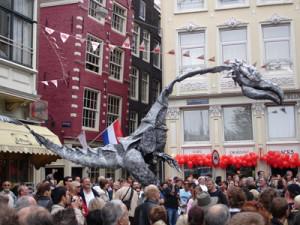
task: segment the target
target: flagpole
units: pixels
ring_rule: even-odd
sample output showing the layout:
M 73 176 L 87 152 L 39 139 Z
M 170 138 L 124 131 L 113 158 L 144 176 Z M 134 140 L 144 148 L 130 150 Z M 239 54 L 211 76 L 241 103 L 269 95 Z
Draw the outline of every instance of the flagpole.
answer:
M 96 139 L 99 139 L 97 138 L 103 134 L 103 132 L 109 127 L 106 127 L 103 131 L 98 134 L 93 140 L 88 143 L 88 145 L 89 145 L 95 142 Z M 112 122 L 109 126 L 113 125 L 118 119 L 116 119 L 116 120 Z

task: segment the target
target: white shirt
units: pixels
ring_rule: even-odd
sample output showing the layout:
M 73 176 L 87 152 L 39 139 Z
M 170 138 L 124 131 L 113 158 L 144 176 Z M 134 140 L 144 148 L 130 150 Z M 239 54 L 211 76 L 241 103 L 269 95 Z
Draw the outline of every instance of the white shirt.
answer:
M 84 191 L 83 191 L 87 206 L 88 207 L 91 200 L 93 200 L 95 197 L 93 191 L 92 190 L 88 193 Z

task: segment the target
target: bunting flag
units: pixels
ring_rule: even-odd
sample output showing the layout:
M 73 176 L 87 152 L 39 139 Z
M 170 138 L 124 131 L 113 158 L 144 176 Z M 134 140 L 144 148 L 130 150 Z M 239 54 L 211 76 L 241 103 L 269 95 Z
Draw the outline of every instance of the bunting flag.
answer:
M 155 48 L 154 48 L 152 52 L 156 54 L 160 54 L 161 52 L 160 46 L 158 43 Z
M 173 49 L 168 52 L 167 53 L 167 54 L 174 55 L 175 55 L 175 50 Z
M 100 44 L 101 43 L 97 42 L 91 41 L 92 48 L 94 52 L 95 52 Z
M 188 57 L 190 57 L 190 51 L 187 51 L 183 53 L 183 56 Z
M 49 86 L 49 85 L 48 81 L 41 81 L 41 83 L 45 84 L 43 85 Z
M 129 49 L 131 49 L 129 37 L 127 37 L 122 45 L 122 48 Z
M 143 40 L 139 47 L 139 51 L 145 51 L 145 44 Z
M 89 149 L 89 147 L 87 143 L 85 131 L 86 130 L 82 130 L 81 132 L 77 137 L 84 151 L 87 151 L 85 150 Z
M 60 36 L 60 37 L 63 43 L 65 43 L 66 42 L 70 35 L 65 33 L 62 33 L 61 31 Z
M 58 87 L 58 81 L 56 80 L 51 80 L 51 83 L 57 87 Z
M 45 31 L 50 35 L 54 33 L 55 30 L 48 27 L 45 27 Z
M 117 46 L 112 44 L 108 44 L 110 50 L 112 53 Z
M 215 62 L 215 57 L 212 57 L 208 59 L 208 61 Z
M 197 59 L 204 60 L 206 58 L 204 57 L 206 56 L 202 55 L 198 57 L 197 58 Z

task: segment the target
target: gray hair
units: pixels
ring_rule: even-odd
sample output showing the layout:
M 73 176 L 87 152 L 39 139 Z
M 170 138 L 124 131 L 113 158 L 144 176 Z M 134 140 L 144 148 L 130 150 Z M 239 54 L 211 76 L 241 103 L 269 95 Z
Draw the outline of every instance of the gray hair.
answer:
M 265 221 L 263 217 L 259 213 L 255 212 L 242 212 L 234 215 L 230 221 L 229 225 L 241 225 L 239 224 L 248 225 L 264 225 L 265 223 Z
M 19 198 L 16 202 L 16 203 L 15 207 L 17 211 L 18 211 L 23 208 L 31 206 L 35 206 L 36 204 L 36 202 L 34 198 L 30 196 L 23 196 Z
M 116 225 L 119 219 L 123 216 L 124 212 L 123 207 L 124 205 L 122 201 L 120 200 L 113 200 L 111 201 L 106 203 L 104 207 L 102 208 L 101 213 L 102 211 L 103 224 L 108 225 Z
M 212 206 L 207 210 L 207 211 L 205 215 L 205 224 L 208 225 L 223 225 L 227 224 L 230 218 L 230 214 L 229 210 L 227 206 L 222 204 L 217 204 Z

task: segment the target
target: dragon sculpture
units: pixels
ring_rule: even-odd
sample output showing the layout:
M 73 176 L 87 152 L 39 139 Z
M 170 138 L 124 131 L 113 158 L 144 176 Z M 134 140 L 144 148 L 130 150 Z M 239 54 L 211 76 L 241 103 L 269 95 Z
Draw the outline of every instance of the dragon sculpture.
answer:
M 103 147 L 91 148 L 86 149 L 72 148 L 65 146 L 60 146 L 55 144 L 41 135 L 32 130 L 26 125 L 15 119 L 4 116 L 0 117 L 2 121 L 25 125 L 40 144 L 63 158 L 88 167 L 109 168 L 121 168 L 125 169 L 137 180 L 144 185 L 153 184 L 157 184 L 158 180 L 153 171 L 154 166 L 158 160 L 163 160 L 173 167 L 180 171 L 178 164 L 172 157 L 163 152 L 166 142 L 166 138 L 167 128 L 165 122 L 168 106 L 168 99 L 173 90 L 175 84 L 195 75 L 201 75 L 209 73 L 217 73 L 227 71 L 234 82 L 240 86 L 244 95 L 253 99 L 265 99 L 270 100 L 279 105 L 283 103 L 284 93 L 277 85 L 262 79 L 260 74 L 254 66 L 248 65 L 243 62 L 235 61 L 225 65 L 193 71 L 177 78 L 166 87 L 162 91 L 160 95 L 147 114 L 142 120 L 139 126 L 133 134 L 119 140 L 119 144 L 112 145 L 110 144 Z

